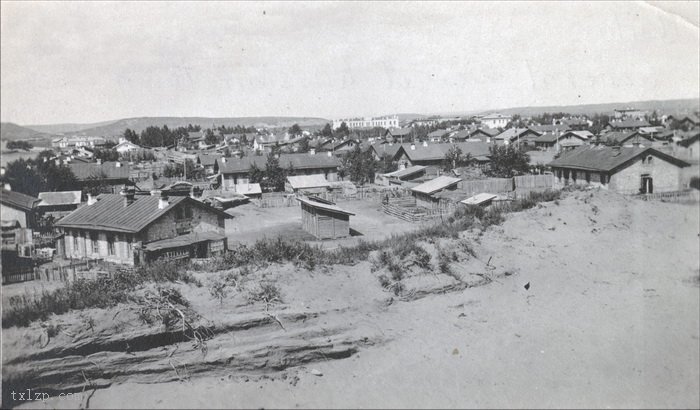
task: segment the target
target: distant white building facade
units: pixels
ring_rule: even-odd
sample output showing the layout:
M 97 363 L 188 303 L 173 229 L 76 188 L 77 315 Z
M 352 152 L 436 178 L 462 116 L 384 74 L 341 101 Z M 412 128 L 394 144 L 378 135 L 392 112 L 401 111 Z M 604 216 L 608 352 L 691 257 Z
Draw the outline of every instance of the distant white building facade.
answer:
M 646 114 L 645 111 L 633 108 L 626 108 L 622 109 L 614 109 L 614 118 L 619 119 L 644 119 Z
M 394 116 L 372 117 L 339 119 L 333 120 L 333 129 L 337 129 L 344 121 L 346 124 L 349 129 L 359 128 L 369 128 L 380 127 L 389 129 L 390 128 L 399 128 L 399 118 L 395 114 Z
M 491 114 L 481 117 L 481 122 L 482 126 L 485 126 L 491 128 L 501 128 L 506 126 L 511 119 L 511 116 L 494 113 L 496 114 Z

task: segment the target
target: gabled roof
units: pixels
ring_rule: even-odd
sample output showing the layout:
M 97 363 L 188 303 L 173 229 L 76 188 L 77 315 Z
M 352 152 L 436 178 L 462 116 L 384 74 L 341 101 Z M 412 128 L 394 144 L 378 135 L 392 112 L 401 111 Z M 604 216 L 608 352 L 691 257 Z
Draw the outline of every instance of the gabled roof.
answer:
M 462 179 L 453 177 L 443 176 L 439 176 L 439 177 L 416 186 L 410 189 L 413 191 L 430 195 L 434 193 L 447 188 L 458 183 Z
M 19 192 L 2 189 L 0 197 L 0 203 L 18 209 L 25 211 L 29 211 L 33 209 L 36 204 L 40 201 L 39 199 Z
M 394 156 L 395 160 L 403 151 L 410 161 L 432 161 L 444 159 L 445 155 L 452 147 L 459 147 L 463 155 L 469 154 L 474 158 L 484 158 L 490 156 L 489 144 L 478 141 L 473 142 L 466 142 L 450 144 L 451 143 L 441 143 L 429 144 L 425 146 L 419 144 L 415 145 L 415 149 L 411 149 L 411 144 L 401 144 L 400 148 Z
M 412 128 L 408 127 L 404 128 L 387 130 L 386 134 L 389 134 L 393 136 L 407 136 L 411 134 L 412 132 Z
M 104 180 L 125 180 L 129 179 L 130 173 L 130 168 L 128 164 L 122 164 L 118 167 L 116 162 L 105 162 L 101 164 L 95 163 L 74 163 L 68 164 L 78 180 L 83 181 L 93 178 L 104 176 Z
M 693 114 L 692 114 L 685 116 L 678 121 L 683 122 L 688 121 L 690 122 L 695 125 L 696 125 L 700 124 L 700 119 L 697 115 Z
M 468 139 L 471 135 L 472 133 L 467 129 L 459 131 L 450 137 L 454 140 L 463 140 Z
M 384 174 L 384 176 L 398 178 L 398 179 L 418 173 L 426 169 L 428 167 L 424 166 L 417 165 L 401 170 L 399 170 Z
M 304 189 L 308 188 L 329 187 L 330 185 L 323 174 L 315 174 L 313 175 L 287 176 L 287 180 L 292 188 L 293 189 Z
M 427 134 L 427 137 L 432 138 L 442 138 L 449 134 L 449 131 L 444 129 L 439 129 Z
M 621 144 L 633 138 L 637 138 L 638 137 L 651 142 L 649 136 L 641 133 L 629 131 L 628 132 L 618 131 L 609 132 L 601 135 L 601 140 L 606 141 L 611 141 L 616 143 Z
M 695 134 L 682 140 L 678 142 L 678 145 L 680 145 L 687 148 L 688 147 L 693 143 L 699 141 L 700 139 L 700 131 L 696 131 Z
M 383 143 L 375 143 L 370 146 L 380 157 L 384 156 L 388 156 L 390 158 L 394 157 L 401 146 L 400 144 L 390 144 L 381 142 Z
M 571 127 L 567 124 L 545 124 L 543 125 L 538 125 L 530 126 L 531 129 L 537 132 L 542 133 L 552 133 L 557 131 L 562 132 L 567 132 Z
M 168 206 L 162 209 L 158 207 L 160 198 L 155 196 L 135 195 L 134 202 L 124 207 L 125 201 L 124 196 L 117 194 L 103 194 L 97 197 L 97 203 L 79 208 L 59 221 L 55 226 L 62 227 L 135 233 L 140 232 L 156 220 L 182 203 L 186 203 L 203 208 L 225 218 L 230 218 L 232 216 L 186 196 L 173 196 L 168 199 Z
M 328 204 L 311 200 L 311 199 L 303 197 L 298 197 L 297 200 L 302 203 L 317 209 L 321 209 L 327 211 L 335 213 L 341 213 L 347 215 L 356 215 L 353 213 L 345 210 L 333 204 Z
M 79 205 L 81 202 L 81 198 L 82 194 L 81 191 L 62 191 L 58 192 L 42 192 L 38 194 L 38 197 L 41 201 L 37 206 L 73 205 Z
M 482 133 L 486 135 L 491 137 L 495 137 L 497 135 L 501 133 L 498 129 L 486 127 L 482 127 L 484 128 L 478 128 L 474 130 L 470 133 L 470 137 L 472 137 L 477 134 Z
M 518 137 L 522 138 L 525 134 L 529 133 L 533 133 L 537 136 L 539 136 L 539 133 L 528 128 L 510 128 L 505 130 L 501 133 L 494 137 L 494 139 L 512 141 L 518 138 Z
M 570 130 L 561 135 L 561 138 L 574 137 L 583 140 L 587 141 L 594 138 L 595 136 L 591 132 L 584 130 L 582 131 Z
M 624 167 L 628 164 L 645 155 L 653 155 L 680 167 L 690 166 L 689 164 L 683 161 L 649 147 L 611 147 L 601 146 L 591 147 L 585 145 L 564 153 L 558 158 L 547 164 L 552 167 L 569 168 L 596 171 L 612 172 Z
M 546 143 L 555 143 L 559 137 L 560 138 L 561 138 L 563 134 L 559 133 L 551 132 L 547 132 L 534 139 L 535 142 Z
M 323 154 L 280 154 L 279 159 L 279 164 L 283 169 L 287 169 L 291 165 L 293 169 L 330 169 L 340 167 L 340 160 L 334 157 Z M 225 163 L 222 159 L 217 159 L 219 172 L 224 174 L 239 173 L 247 173 L 254 163 L 260 169 L 264 169 L 267 161 L 267 155 L 263 156 L 251 156 L 240 158 L 226 158 Z

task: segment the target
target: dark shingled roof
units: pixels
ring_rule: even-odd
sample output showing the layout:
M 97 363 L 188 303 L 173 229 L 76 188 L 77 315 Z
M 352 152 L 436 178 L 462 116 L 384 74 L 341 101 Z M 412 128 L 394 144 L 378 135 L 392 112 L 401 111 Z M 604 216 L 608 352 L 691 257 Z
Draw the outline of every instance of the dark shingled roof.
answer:
M 401 147 L 411 161 L 419 161 L 440 160 L 444 159 L 446 153 L 453 147 L 459 147 L 463 155 L 469 154 L 474 158 L 481 158 L 490 156 L 489 144 L 476 141 L 474 142 L 453 143 L 455 144 L 443 143 L 429 144 L 425 147 L 420 144 L 415 144 L 415 150 L 411 150 L 411 144 L 402 144 Z M 395 158 L 400 154 L 399 150 L 393 157 Z
M 630 139 L 639 137 L 640 138 L 649 141 L 651 141 L 650 137 L 640 133 L 631 131 L 624 132 L 620 131 L 612 131 L 614 132 L 609 132 L 601 135 L 601 141 L 606 141 L 610 140 L 618 144 L 622 144 Z
M 293 169 L 312 169 L 335 168 L 340 167 L 340 160 L 334 157 L 324 154 L 318 153 L 313 155 L 309 154 L 281 154 L 279 158 L 279 163 L 282 168 L 287 169 L 291 163 Z M 240 158 L 227 158 L 225 163 L 218 159 L 219 172 L 224 174 L 239 173 L 244 173 L 248 172 L 254 163 L 260 169 L 264 169 L 267 161 L 267 155 L 264 156 L 251 156 Z
M 449 131 L 444 129 L 438 129 L 428 134 L 427 137 L 432 138 L 441 138 L 449 134 Z
M 220 156 L 221 155 L 200 154 L 198 157 L 199 161 L 202 166 L 213 166 L 216 162 L 216 161 Z
M 0 203 L 14 208 L 19 209 L 26 211 L 30 211 L 34 207 L 36 203 L 40 201 L 39 199 L 19 192 L 5 190 L 3 189 L 0 196 Z
M 557 131 L 561 132 L 565 132 L 570 129 L 569 125 L 565 124 L 547 124 L 543 125 L 539 125 L 531 126 L 531 129 L 540 133 L 551 133 Z
M 408 127 L 406 128 L 388 130 L 387 133 L 393 136 L 407 136 L 411 134 L 412 130 L 412 128 Z
M 680 145 L 687 148 L 688 147 L 693 143 L 699 140 L 700 140 L 700 131 L 696 131 L 695 134 L 682 140 L 678 142 L 678 145 Z
M 621 147 L 617 148 L 613 147 L 599 146 L 591 147 L 585 145 L 564 153 L 558 158 L 547 164 L 552 167 L 580 169 L 585 170 L 610 172 L 624 167 L 643 155 L 653 155 L 681 167 L 689 166 L 689 164 L 672 156 L 665 154 L 650 147 Z
M 400 144 L 376 143 L 375 143 L 370 146 L 379 156 L 387 156 L 393 158 L 401 146 Z
M 127 164 L 122 164 L 118 167 L 116 166 L 117 162 L 105 162 L 101 164 L 95 163 L 74 163 L 68 164 L 78 180 L 83 181 L 96 177 L 100 177 L 104 174 L 106 180 L 128 180 L 130 173 L 130 166 Z
M 201 207 L 226 218 L 230 218 L 230 215 L 202 203 L 189 197 L 181 196 L 170 196 L 168 206 L 163 209 L 158 209 L 159 197 L 139 195 L 135 196 L 133 203 L 125 206 L 125 198 L 118 194 L 101 194 L 95 204 L 81 207 L 63 218 L 60 222 L 56 223 L 56 227 L 63 227 L 136 233 L 141 231 L 162 216 L 173 209 L 179 204 L 184 202 Z

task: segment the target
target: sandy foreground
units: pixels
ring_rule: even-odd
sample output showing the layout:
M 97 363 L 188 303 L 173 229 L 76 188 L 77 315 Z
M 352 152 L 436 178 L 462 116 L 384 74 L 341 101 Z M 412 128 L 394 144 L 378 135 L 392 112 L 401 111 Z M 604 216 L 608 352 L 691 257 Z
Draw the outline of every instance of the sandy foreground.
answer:
M 700 407 L 700 271 L 699 260 L 700 220 L 698 206 L 641 201 L 605 193 L 574 192 L 561 201 L 509 216 L 507 222 L 473 238 L 479 260 L 487 260 L 505 274 L 486 285 L 409 301 L 390 301 L 393 295 L 382 290 L 366 262 L 353 267 L 335 267 L 324 273 L 298 272 L 280 280 L 287 305 L 315 310 L 338 309 L 315 326 L 320 333 L 326 327 L 346 327 L 376 337 L 380 342 L 362 347 L 351 357 L 316 361 L 282 370 L 263 373 L 229 372 L 223 367 L 213 374 L 197 374 L 188 380 L 163 383 L 120 382 L 93 392 L 88 403 L 91 408 L 138 408 L 383 407 L 580 407 Z M 80 402 L 53 398 L 45 402 L 28 403 L 22 407 L 45 408 L 75 408 Z M 246 343 L 243 338 L 230 343 Z

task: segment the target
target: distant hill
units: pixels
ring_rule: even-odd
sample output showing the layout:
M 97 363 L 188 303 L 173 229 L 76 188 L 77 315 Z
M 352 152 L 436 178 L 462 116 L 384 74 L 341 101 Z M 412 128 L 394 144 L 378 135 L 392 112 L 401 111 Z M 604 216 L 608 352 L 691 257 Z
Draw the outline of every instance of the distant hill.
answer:
M 5 140 L 32 140 L 49 139 L 53 137 L 53 135 L 48 133 L 38 132 L 32 129 L 8 122 L 0 123 L 0 139 Z
M 539 115 L 545 112 L 563 112 L 577 115 L 610 114 L 616 109 L 632 107 L 638 109 L 651 112 L 654 110 L 661 114 L 688 114 L 700 110 L 700 99 L 676 99 L 674 100 L 656 100 L 595 104 L 556 106 L 524 107 L 518 107 L 475 111 L 455 113 L 449 113 L 452 115 L 467 115 L 486 114 L 494 112 L 511 115 L 516 114 L 523 116 L 528 116 Z
M 56 124 L 40 125 L 25 125 L 24 127 L 40 132 L 48 133 L 53 134 L 61 134 L 66 133 L 77 132 L 86 129 L 94 128 L 114 123 L 118 120 L 112 120 L 110 121 L 106 121 L 94 123 L 81 124 L 75 123 Z
M 140 132 L 150 126 L 162 126 L 166 125 L 170 128 L 184 127 L 189 124 L 198 125 L 204 128 L 223 126 L 248 126 L 273 128 L 278 127 L 289 127 L 296 123 L 303 127 L 312 127 L 322 125 L 330 121 L 322 118 L 302 117 L 229 117 L 221 118 L 199 117 L 144 117 L 123 119 L 107 122 L 91 124 L 74 124 L 34 125 L 32 129 L 43 130 L 52 130 L 52 132 L 61 132 L 66 135 L 85 135 L 116 136 L 120 135 L 128 128 Z M 67 130 L 71 126 L 74 130 Z

